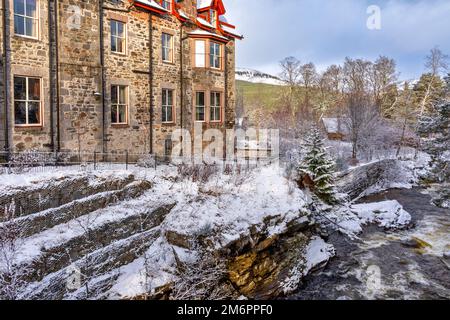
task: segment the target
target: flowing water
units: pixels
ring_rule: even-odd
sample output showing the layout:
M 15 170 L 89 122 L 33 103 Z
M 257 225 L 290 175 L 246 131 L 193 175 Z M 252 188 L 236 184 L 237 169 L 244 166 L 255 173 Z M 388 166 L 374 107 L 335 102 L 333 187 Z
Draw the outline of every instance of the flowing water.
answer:
M 307 277 L 297 293 L 288 299 L 442 299 L 450 299 L 450 231 L 450 210 L 441 209 L 434 206 L 429 202 L 431 198 L 424 189 L 394 189 L 364 198 L 360 202 L 375 202 L 387 200 L 398 200 L 411 215 L 414 225 L 411 229 L 400 231 L 384 231 L 374 226 L 366 228 L 359 241 L 353 241 L 337 233 L 330 235 L 328 241 L 336 246 L 336 257 L 328 264 L 326 268 Z

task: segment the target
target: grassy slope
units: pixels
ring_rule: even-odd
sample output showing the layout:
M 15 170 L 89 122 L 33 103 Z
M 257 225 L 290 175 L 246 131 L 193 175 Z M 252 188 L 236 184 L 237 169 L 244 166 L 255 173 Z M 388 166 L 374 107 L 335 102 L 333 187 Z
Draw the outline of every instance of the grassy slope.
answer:
M 272 110 L 276 105 L 277 98 L 280 96 L 281 91 L 283 87 L 275 85 L 265 84 L 252 83 L 244 81 L 237 80 L 236 85 L 238 92 L 242 92 L 244 97 L 244 105 L 254 105 L 265 106 L 269 109 Z

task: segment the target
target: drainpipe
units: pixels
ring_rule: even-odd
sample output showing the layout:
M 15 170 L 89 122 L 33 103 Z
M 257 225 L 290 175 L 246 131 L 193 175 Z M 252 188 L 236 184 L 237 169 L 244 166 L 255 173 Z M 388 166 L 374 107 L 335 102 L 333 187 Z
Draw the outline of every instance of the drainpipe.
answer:
M 227 126 L 226 121 L 226 110 L 228 107 L 228 55 L 227 44 L 225 44 L 224 47 L 224 60 L 225 58 L 224 65 L 224 79 L 225 83 L 224 90 L 224 110 L 223 112 L 225 130 Z
M 50 132 L 51 140 L 50 144 L 52 152 L 55 152 L 54 126 L 54 115 L 56 91 L 55 88 L 56 85 L 54 77 L 56 70 L 55 71 L 54 60 L 55 56 L 54 51 L 55 50 L 54 24 L 52 13 L 52 10 L 55 10 L 55 8 L 52 9 L 52 2 L 54 5 L 54 1 L 48 0 L 48 24 L 49 46 L 49 66 L 50 98 Z
M 180 128 L 183 129 L 183 117 L 184 101 L 183 99 L 184 95 L 183 72 L 183 63 L 184 65 L 183 56 L 183 22 L 181 22 L 180 29 Z
M 152 20 L 153 16 L 151 12 L 149 12 L 149 101 L 149 117 L 150 115 L 149 124 L 149 153 L 153 155 L 153 49 L 152 45 L 153 35 L 153 24 Z
M 106 84 L 105 65 L 104 42 L 104 0 L 99 0 L 99 21 L 100 35 L 99 33 L 100 39 L 100 60 L 101 70 L 102 104 L 102 152 L 105 154 L 107 151 L 106 128 L 106 100 L 105 102 L 106 94 Z
M 59 19 L 59 1 L 55 0 L 54 18 L 55 32 L 55 63 L 56 93 L 56 127 L 57 131 L 56 136 L 57 143 L 56 148 L 56 152 L 60 152 L 61 148 L 61 132 L 60 127 L 61 129 L 60 118 L 60 80 L 59 71 L 60 73 L 59 64 Z
M 4 86 L 4 100 L 5 122 L 4 134 L 5 136 L 5 143 L 4 148 L 7 153 L 8 161 L 10 148 L 9 139 L 10 138 L 9 131 L 9 107 L 10 103 L 9 99 L 10 61 L 10 57 L 9 38 L 10 34 L 9 15 L 9 0 L 2 0 L 3 12 L 3 64 L 4 80 L 3 78 Z

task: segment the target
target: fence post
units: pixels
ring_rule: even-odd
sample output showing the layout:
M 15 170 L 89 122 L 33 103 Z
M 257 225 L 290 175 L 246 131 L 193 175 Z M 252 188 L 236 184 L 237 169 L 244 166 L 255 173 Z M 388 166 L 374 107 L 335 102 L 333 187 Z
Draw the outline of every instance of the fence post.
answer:
M 129 155 L 128 150 L 126 152 L 126 170 L 128 170 L 128 165 L 129 157 L 128 159 Z
M 98 152 L 94 151 L 94 170 L 98 169 L 97 168 L 97 153 Z

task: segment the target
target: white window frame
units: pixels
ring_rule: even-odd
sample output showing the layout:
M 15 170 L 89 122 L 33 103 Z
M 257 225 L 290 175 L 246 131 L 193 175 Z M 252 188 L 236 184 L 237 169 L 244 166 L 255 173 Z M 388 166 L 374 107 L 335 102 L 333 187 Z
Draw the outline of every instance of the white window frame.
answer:
M 42 90 L 43 86 L 42 82 L 42 78 L 30 76 L 14 75 L 13 78 L 13 84 L 15 78 L 25 78 L 25 92 L 26 90 L 25 100 L 15 98 L 15 93 L 13 88 L 14 104 L 13 102 L 14 110 L 14 117 L 16 112 L 15 107 L 16 102 L 25 102 L 25 117 L 26 123 L 22 124 L 17 124 L 14 118 L 14 124 L 14 125 L 18 127 L 43 127 L 43 117 L 42 94 Z M 40 95 L 39 100 L 29 100 L 29 79 L 35 79 L 39 80 L 40 91 Z M 39 103 L 39 123 L 35 124 L 29 124 L 29 103 L 35 103 Z
M 205 91 L 196 91 L 195 94 L 195 111 L 194 116 L 195 122 L 206 122 L 207 113 L 206 112 L 206 102 L 207 92 Z M 200 108 L 204 109 L 203 110 L 203 120 L 199 120 L 197 117 L 197 110 Z M 200 93 L 204 94 L 203 95 L 203 105 L 199 105 L 198 102 L 197 95 Z
M 128 110 L 129 106 L 129 86 L 127 85 L 122 85 L 112 84 L 111 87 L 111 116 L 110 118 L 112 126 L 117 125 L 128 125 L 129 121 L 129 114 Z M 117 122 L 119 121 L 113 122 L 112 119 L 112 111 L 114 107 L 116 109 L 117 119 L 115 120 L 119 120 L 119 115 L 120 107 L 123 107 L 121 106 L 125 107 L 125 122 Z M 120 90 L 121 86 L 125 88 L 125 104 L 121 104 L 120 101 Z M 114 86 L 117 91 L 116 93 L 117 97 L 117 101 L 114 103 L 112 100 L 112 93 L 114 89 Z
M 172 89 L 167 89 L 163 88 L 162 91 L 161 97 L 162 103 L 162 118 L 161 116 L 162 123 L 174 123 L 175 116 L 174 113 L 174 90 Z M 171 117 L 170 121 L 167 120 L 168 118 L 168 108 L 170 108 L 172 117 Z M 170 93 L 172 98 L 172 103 L 171 105 L 167 102 L 169 102 L 169 98 L 168 93 Z M 163 92 L 166 92 L 166 101 L 164 101 L 164 96 Z M 166 120 L 164 120 L 165 117 Z
M 204 40 L 195 39 L 194 42 L 194 64 L 196 68 L 206 68 L 206 54 L 207 42 Z M 203 43 L 203 50 L 202 52 L 198 52 L 198 49 L 202 49 L 198 46 L 199 43 Z
M 162 57 L 162 61 L 168 63 L 173 63 L 174 59 L 173 49 L 174 45 L 173 46 L 174 36 L 171 34 L 166 32 L 162 32 L 161 39 L 162 50 L 161 53 Z M 170 47 L 164 46 L 164 41 L 165 37 L 169 37 L 170 42 L 169 40 L 168 42 L 169 46 Z M 166 51 L 168 51 L 169 59 L 165 59 L 165 57 L 164 56 Z
M 220 70 L 222 69 L 222 55 L 221 57 L 222 51 L 222 44 L 219 43 L 214 41 L 210 41 L 209 47 L 210 49 L 209 55 L 210 61 L 209 60 L 210 66 L 210 68 Z M 214 65 L 210 62 L 214 62 L 217 57 L 218 59 L 219 66 L 218 67 Z M 213 46 L 214 50 L 210 50 Z
M 35 0 L 36 4 L 36 15 L 35 17 L 29 16 L 26 15 L 26 0 L 22 0 L 24 3 L 24 10 L 25 10 L 24 14 L 19 14 L 15 12 L 15 0 L 13 0 L 13 19 L 14 31 L 14 35 L 26 38 L 33 39 L 39 39 L 40 21 L 39 16 L 40 18 L 40 0 Z M 15 28 L 15 19 L 16 15 L 18 17 L 22 17 L 24 20 L 24 31 L 26 34 L 26 20 L 28 19 L 32 19 L 35 23 L 35 28 L 36 36 L 31 36 L 24 34 L 16 33 Z
M 117 54 L 126 55 L 127 53 L 127 24 L 124 22 L 117 20 L 111 19 L 110 22 L 110 36 L 111 34 L 110 43 L 110 51 L 113 53 Z M 121 51 L 113 50 L 112 42 L 113 38 L 117 39 L 121 39 L 123 42 L 123 51 Z M 118 24 L 122 24 L 123 26 L 123 36 L 118 35 Z M 113 31 L 113 24 L 115 24 L 115 30 L 116 34 L 114 36 Z M 117 47 L 117 42 L 116 44 L 116 49 Z
M 218 91 L 211 91 L 210 94 L 210 115 L 209 113 L 210 118 L 210 122 L 213 122 L 218 123 L 222 122 L 222 92 Z M 217 105 L 213 105 L 215 99 L 216 101 L 217 97 L 217 96 L 213 99 L 212 100 L 213 95 L 218 95 L 218 99 L 216 102 L 219 104 Z M 212 117 L 213 110 L 215 110 L 214 115 L 218 116 L 219 119 L 217 120 Z M 218 112 L 217 110 L 218 108 Z

